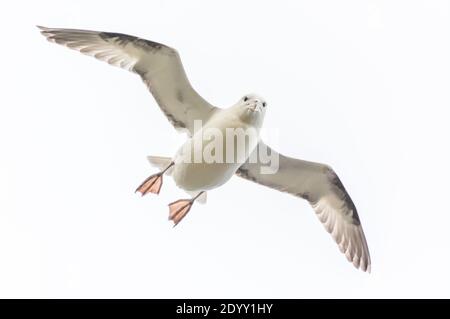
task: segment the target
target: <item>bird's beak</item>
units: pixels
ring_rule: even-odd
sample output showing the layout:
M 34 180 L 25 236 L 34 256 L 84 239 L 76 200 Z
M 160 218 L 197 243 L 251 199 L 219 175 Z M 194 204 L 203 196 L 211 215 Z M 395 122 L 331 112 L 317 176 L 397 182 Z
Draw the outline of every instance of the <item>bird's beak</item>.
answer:
M 255 104 L 248 106 L 248 109 L 253 112 L 257 112 L 261 111 L 261 109 L 255 102 Z

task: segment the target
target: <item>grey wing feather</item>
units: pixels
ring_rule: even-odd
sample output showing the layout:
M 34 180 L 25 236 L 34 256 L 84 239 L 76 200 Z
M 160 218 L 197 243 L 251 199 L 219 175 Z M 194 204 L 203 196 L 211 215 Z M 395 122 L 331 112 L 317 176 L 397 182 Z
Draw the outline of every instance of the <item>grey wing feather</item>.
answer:
M 319 219 L 337 243 L 341 251 L 355 267 L 370 272 L 371 264 L 369 250 L 357 211 L 355 206 L 336 173 L 327 165 L 305 161 L 288 157 L 278 153 L 260 141 L 255 152 L 259 152 L 262 147 L 266 152 L 279 155 L 279 170 L 273 174 L 261 174 L 262 163 L 245 162 L 237 171 L 237 175 L 257 183 L 303 198 L 311 204 Z
M 185 129 L 192 135 L 194 131 L 194 120 L 200 120 L 206 122 L 214 112 L 216 108 L 203 99 L 192 87 L 186 75 L 179 56 L 176 50 L 163 44 L 124 34 L 71 29 L 63 29 L 39 27 L 42 33 L 49 41 L 57 43 L 85 54 L 140 75 L 144 82 L 148 87 L 161 109 L 176 129 Z

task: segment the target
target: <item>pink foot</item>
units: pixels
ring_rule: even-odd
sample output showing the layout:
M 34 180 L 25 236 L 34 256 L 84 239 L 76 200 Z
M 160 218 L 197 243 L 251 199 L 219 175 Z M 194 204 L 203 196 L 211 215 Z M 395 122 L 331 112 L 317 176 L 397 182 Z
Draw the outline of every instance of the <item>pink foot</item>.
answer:
M 142 196 L 146 195 L 148 193 L 159 194 L 163 181 L 163 174 L 159 173 L 151 176 L 146 179 L 136 190 L 136 192 L 140 192 Z

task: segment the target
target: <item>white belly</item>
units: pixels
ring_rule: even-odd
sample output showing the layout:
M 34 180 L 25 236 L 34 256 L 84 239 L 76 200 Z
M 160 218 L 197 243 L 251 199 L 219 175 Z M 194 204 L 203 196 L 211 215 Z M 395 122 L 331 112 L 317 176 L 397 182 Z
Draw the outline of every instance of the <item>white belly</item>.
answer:
M 245 130 L 249 128 L 248 124 L 243 123 L 235 117 L 223 115 L 220 118 L 212 119 L 199 131 L 180 148 L 174 159 L 175 164 L 173 169 L 172 176 L 176 184 L 181 188 L 188 191 L 195 191 L 210 190 L 222 185 L 230 179 L 241 165 L 245 162 L 257 144 L 259 139 L 259 131 L 253 130 L 254 134 L 250 134 L 245 140 L 237 143 L 239 139 L 230 134 L 230 129 L 234 130 L 238 129 Z

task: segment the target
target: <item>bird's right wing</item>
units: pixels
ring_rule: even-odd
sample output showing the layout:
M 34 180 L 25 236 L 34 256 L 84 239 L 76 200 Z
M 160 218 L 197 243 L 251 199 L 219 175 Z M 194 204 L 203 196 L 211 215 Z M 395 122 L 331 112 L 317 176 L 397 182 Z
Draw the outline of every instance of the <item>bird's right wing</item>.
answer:
M 290 158 L 276 152 L 261 141 L 254 152 L 263 152 L 271 153 L 271 158 L 278 155 L 279 163 L 279 169 L 272 174 L 261 174 L 261 167 L 266 165 L 259 162 L 254 163 L 250 161 L 243 164 L 237 171 L 237 175 L 252 181 L 296 196 L 305 199 L 311 204 L 319 219 L 337 243 L 341 251 L 356 268 L 360 268 L 364 271 L 370 271 L 371 262 L 367 243 L 356 208 L 336 173 L 327 165 Z M 261 158 L 252 155 L 250 158 Z
M 49 41 L 57 43 L 117 66 L 136 73 L 142 77 L 161 109 L 176 129 L 186 129 L 192 136 L 194 132 L 194 120 L 201 120 L 205 123 L 216 109 L 199 95 L 191 86 L 186 75 L 179 56 L 176 50 L 159 43 L 124 34 L 71 29 L 63 29 L 39 27 L 42 33 Z

